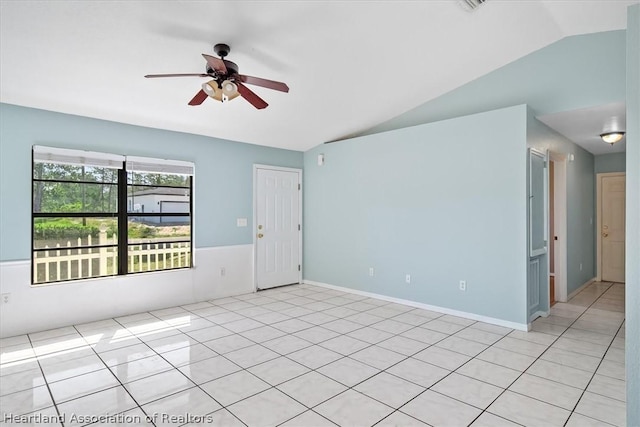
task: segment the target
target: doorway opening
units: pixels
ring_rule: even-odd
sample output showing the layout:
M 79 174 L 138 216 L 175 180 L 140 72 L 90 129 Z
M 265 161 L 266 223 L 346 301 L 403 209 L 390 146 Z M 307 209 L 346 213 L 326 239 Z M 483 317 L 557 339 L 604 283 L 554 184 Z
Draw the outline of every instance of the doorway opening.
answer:
M 625 191 L 626 175 L 623 171 L 614 173 L 603 173 L 597 174 L 597 198 L 596 202 L 597 208 L 596 214 L 597 222 L 597 281 L 603 281 L 625 283 L 625 204 L 626 196 Z
M 567 155 L 549 151 L 548 155 L 549 161 L 549 216 L 549 252 L 550 258 L 549 262 L 550 300 L 552 305 L 556 302 L 567 302 L 568 298 L 567 291 Z

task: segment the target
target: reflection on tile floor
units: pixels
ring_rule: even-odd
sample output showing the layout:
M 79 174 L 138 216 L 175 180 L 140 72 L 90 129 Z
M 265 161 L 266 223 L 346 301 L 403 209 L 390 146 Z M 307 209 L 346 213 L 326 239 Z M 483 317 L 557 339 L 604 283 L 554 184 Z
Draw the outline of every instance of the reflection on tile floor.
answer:
M 82 425 L 98 422 L 113 424 L 247 426 L 467 426 L 527 425 L 542 426 L 625 425 L 624 329 L 624 284 L 593 283 L 568 302 L 555 304 L 549 317 L 536 320 L 528 333 L 370 298 L 308 285 L 296 285 L 26 335 L 2 339 L 0 394 L 3 425 L 21 424 Z

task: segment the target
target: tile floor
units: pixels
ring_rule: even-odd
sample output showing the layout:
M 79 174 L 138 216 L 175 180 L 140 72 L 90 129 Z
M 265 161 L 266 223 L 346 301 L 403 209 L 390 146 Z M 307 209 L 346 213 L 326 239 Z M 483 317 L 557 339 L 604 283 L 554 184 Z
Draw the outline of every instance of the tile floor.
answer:
M 499 426 L 580 426 L 625 424 L 624 329 L 624 284 L 595 283 L 568 302 L 555 305 L 549 317 L 537 319 L 529 333 L 309 285 L 297 285 L 238 296 L 2 339 L 0 393 L 3 427 L 15 424 L 85 425 L 93 422 L 114 424 L 248 426 Z

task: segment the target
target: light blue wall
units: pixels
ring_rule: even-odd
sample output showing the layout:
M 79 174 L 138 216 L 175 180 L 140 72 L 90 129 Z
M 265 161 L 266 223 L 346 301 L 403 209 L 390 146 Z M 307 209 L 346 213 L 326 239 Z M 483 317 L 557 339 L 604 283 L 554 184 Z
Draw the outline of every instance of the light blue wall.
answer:
M 533 112 L 529 109 L 528 122 L 528 142 L 529 146 L 543 151 L 548 150 L 558 153 L 574 154 L 574 161 L 567 163 L 567 288 L 568 294 L 577 289 L 588 281 L 595 277 L 594 225 L 595 221 L 594 182 L 593 176 L 594 164 L 594 156 L 536 119 Z
M 31 148 L 33 144 L 142 156 L 195 161 L 194 200 L 194 239 L 196 248 L 252 243 L 252 227 L 236 228 L 236 217 L 252 218 L 252 164 L 257 163 L 302 168 L 303 153 L 234 142 L 182 133 L 159 130 L 4 104 L 0 104 L 0 189 L 2 196 L 0 211 L 0 261 L 30 259 L 31 211 Z
M 510 108 L 318 146 L 305 153 L 304 222 L 304 279 L 386 295 L 520 323 L 526 323 L 526 106 Z M 319 153 L 325 154 L 325 165 L 320 167 L 316 160 Z M 467 280 L 467 292 L 458 289 L 460 280 Z M 411 284 L 405 284 L 405 274 L 411 274 Z M 375 268 L 375 277 L 369 277 L 369 267 Z
M 536 115 L 570 110 L 625 100 L 625 31 L 606 32 L 568 37 L 517 60 L 507 65 L 360 134 L 364 135 L 486 111 L 521 104 L 528 104 Z
M 626 168 L 625 166 L 626 160 L 626 156 L 624 152 L 622 153 L 616 153 L 599 155 L 595 156 L 594 163 L 594 170 L 595 174 L 601 173 L 620 172 L 625 172 Z
M 627 39 L 627 126 L 626 187 L 627 194 L 626 207 L 626 339 L 627 426 L 640 426 L 640 241 L 640 5 L 635 5 L 628 8 Z

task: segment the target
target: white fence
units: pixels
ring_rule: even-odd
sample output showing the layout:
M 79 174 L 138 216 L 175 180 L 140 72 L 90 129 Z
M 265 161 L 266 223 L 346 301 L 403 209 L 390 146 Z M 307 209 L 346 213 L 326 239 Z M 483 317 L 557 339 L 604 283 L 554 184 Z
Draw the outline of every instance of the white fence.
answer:
M 67 241 L 67 247 L 57 244 L 55 248 L 44 247 L 49 250 L 36 252 L 39 256 L 34 256 L 33 263 L 34 283 L 39 283 L 72 279 L 105 276 L 117 274 L 117 247 L 82 248 L 93 244 L 90 234 L 87 238 L 87 244 L 83 246 L 81 237 L 77 239 L 77 245 L 72 245 L 71 241 Z M 128 272 L 152 271 L 184 267 L 190 266 L 191 249 L 189 242 L 147 242 L 128 246 Z M 117 245 L 117 238 L 116 234 L 109 240 L 106 231 L 100 231 L 98 241 L 98 245 Z M 80 249 L 71 249 L 73 246 Z

